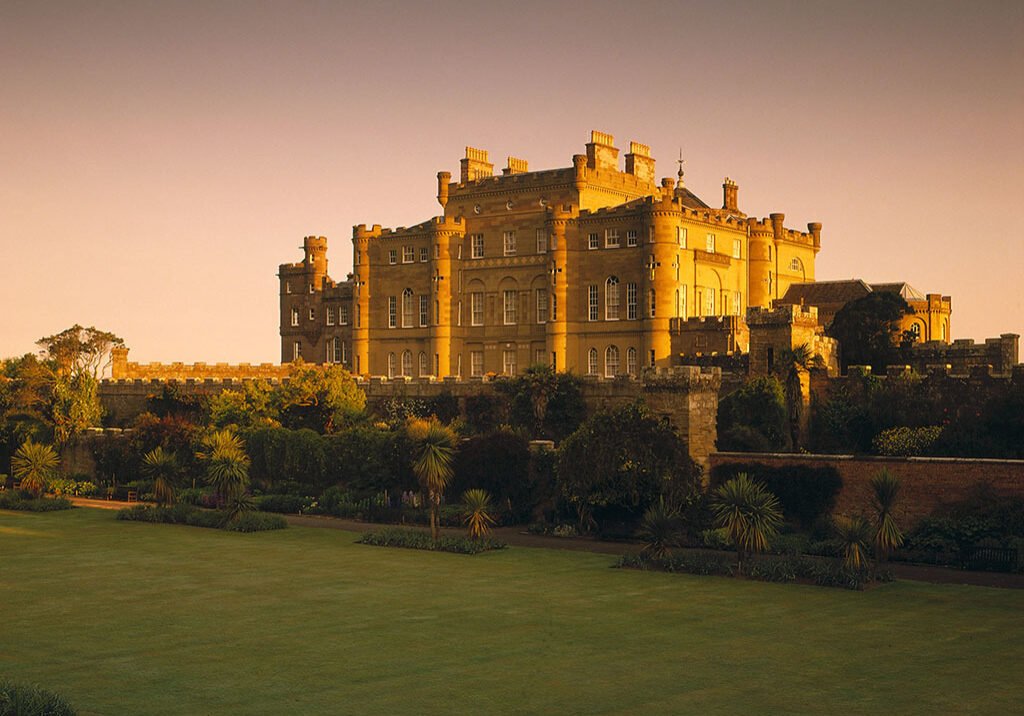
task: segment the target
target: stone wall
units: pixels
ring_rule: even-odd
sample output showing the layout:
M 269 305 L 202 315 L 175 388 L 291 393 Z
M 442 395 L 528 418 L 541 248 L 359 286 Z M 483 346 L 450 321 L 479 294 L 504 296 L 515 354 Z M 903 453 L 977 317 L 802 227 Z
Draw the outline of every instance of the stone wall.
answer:
M 869 509 L 870 490 L 869 479 L 883 467 L 898 475 L 903 480 L 897 517 L 904 528 L 911 526 L 942 504 L 964 499 L 978 485 L 989 485 L 1000 495 L 1024 497 L 1024 461 L 950 458 L 898 458 L 855 456 L 742 453 L 712 453 L 708 459 L 712 468 L 719 465 L 758 462 L 774 467 L 801 465 L 816 467 L 834 466 L 843 480 L 843 487 L 838 497 L 834 514 L 866 513 Z
M 246 363 L 234 364 L 222 363 L 208 364 L 201 362 L 190 364 L 175 362 L 167 364 L 154 362 L 143 364 L 127 361 L 128 348 L 115 348 L 112 352 L 112 371 L 111 375 L 113 380 L 196 380 L 200 381 L 233 379 L 238 380 L 259 378 L 271 380 L 287 378 L 291 364 L 279 364 L 264 363 L 253 365 Z

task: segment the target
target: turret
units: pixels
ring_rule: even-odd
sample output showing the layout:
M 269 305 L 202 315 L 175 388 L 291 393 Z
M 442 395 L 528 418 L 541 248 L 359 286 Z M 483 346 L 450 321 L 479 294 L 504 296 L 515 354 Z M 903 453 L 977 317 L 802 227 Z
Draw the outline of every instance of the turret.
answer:
M 323 278 L 327 276 L 327 241 L 326 237 L 306 236 L 303 242 L 305 271 L 308 282 L 317 290 L 321 289 Z
M 665 198 L 650 205 L 645 212 L 646 223 L 651 227 L 652 241 L 644 245 L 648 250 L 642 285 L 642 296 L 637 298 L 643 323 L 643 354 L 641 358 L 644 365 L 650 364 L 653 355 L 655 365 L 668 366 L 671 359 L 671 340 L 669 325 L 671 318 L 675 316 L 675 290 L 677 286 L 672 266 L 678 250 L 676 232 L 680 217 L 677 203 L 673 202 L 672 181 L 663 182 Z M 654 315 L 650 315 L 653 297 Z
M 438 378 L 442 378 L 452 373 L 451 356 L 451 309 L 452 284 L 451 247 L 453 240 L 465 233 L 465 225 L 462 220 L 448 219 L 444 217 L 436 217 L 431 224 L 431 241 L 433 245 L 431 270 L 432 318 L 430 330 L 431 365 L 428 371 Z
M 451 177 L 450 172 L 442 171 L 437 173 L 438 187 L 438 191 L 437 198 L 443 210 L 448 202 L 449 184 Z
M 375 225 L 369 229 L 364 225 L 358 225 L 353 228 L 353 354 L 353 373 L 358 374 L 369 374 L 371 370 L 369 355 L 369 332 L 371 320 L 370 311 L 370 267 L 369 248 L 370 240 L 381 235 L 381 225 Z
M 751 218 L 748 222 L 749 240 L 748 257 L 749 275 L 748 298 L 748 307 L 770 307 L 775 281 L 773 265 L 774 253 L 774 232 L 771 224 L 766 221 L 761 221 Z
M 549 252 L 550 262 L 547 268 L 549 275 L 549 293 L 548 320 L 545 327 L 547 356 L 556 370 L 566 370 L 568 298 L 567 283 L 567 241 L 566 232 L 568 223 L 579 215 L 571 209 L 548 207 L 545 226 L 549 234 Z

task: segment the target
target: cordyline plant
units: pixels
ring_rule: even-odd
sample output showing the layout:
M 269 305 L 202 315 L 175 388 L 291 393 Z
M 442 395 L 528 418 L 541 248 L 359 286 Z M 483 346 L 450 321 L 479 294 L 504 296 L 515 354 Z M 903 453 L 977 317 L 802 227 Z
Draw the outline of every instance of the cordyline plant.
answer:
M 471 489 L 463 493 L 462 500 L 465 506 L 463 519 L 467 527 L 469 537 L 476 539 L 486 536 L 490 532 L 490 528 L 496 523 L 495 519 L 489 514 L 492 509 L 491 495 L 487 491 L 480 489 Z
M 711 503 L 711 509 L 718 525 L 725 529 L 737 552 L 737 576 L 742 576 L 742 564 L 747 555 L 768 550 L 770 539 L 777 533 L 783 520 L 778 499 L 760 483 L 750 479 L 746 473 L 741 473 L 715 490 Z
M 875 553 L 875 573 L 880 562 L 885 563 L 893 551 L 903 544 L 903 535 L 896 522 L 893 512 L 900 490 L 902 482 L 898 476 L 883 468 L 870 479 L 871 495 L 871 506 L 875 513 L 875 531 L 873 541 Z
M 873 528 L 869 520 L 859 515 L 852 516 L 837 516 L 834 521 L 837 536 L 844 548 L 844 565 L 850 568 L 860 570 L 868 565 Z
M 22 488 L 37 498 L 44 492 L 49 481 L 56 475 L 56 471 L 59 464 L 59 457 L 51 445 L 36 443 L 29 439 L 20 446 L 11 458 L 12 473 L 15 479 L 20 480 Z
M 142 468 L 144 473 L 154 480 L 153 492 L 156 503 L 161 506 L 167 506 L 173 504 L 175 500 L 174 483 L 178 470 L 177 462 L 173 453 L 164 451 L 162 447 L 157 447 L 144 455 Z
M 436 421 L 411 420 L 407 428 L 408 434 L 415 441 L 417 453 L 413 468 L 422 489 L 426 493 L 430 511 L 431 536 L 436 541 L 439 535 L 438 510 L 443 493 L 453 473 L 452 463 L 454 454 L 455 435 L 451 429 Z

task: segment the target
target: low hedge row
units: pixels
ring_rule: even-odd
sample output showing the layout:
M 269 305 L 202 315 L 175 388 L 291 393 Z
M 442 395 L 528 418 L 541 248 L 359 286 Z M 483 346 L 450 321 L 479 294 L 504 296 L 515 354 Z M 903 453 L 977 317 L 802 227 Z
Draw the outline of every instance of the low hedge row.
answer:
M 504 549 L 508 546 L 504 541 L 491 537 L 473 539 L 463 536 L 442 535 L 436 542 L 426 531 L 391 528 L 379 531 L 364 533 L 359 542 L 370 545 L 450 552 L 462 554 L 476 554 L 487 551 Z
M 0 492 L 0 509 L 40 512 L 44 512 L 71 509 L 73 505 L 71 501 L 65 497 L 48 498 L 48 497 L 33 498 L 30 493 L 22 490 L 6 490 Z
M 148 505 L 139 505 L 117 511 L 117 519 L 155 523 L 180 524 L 210 528 L 223 528 L 231 531 L 252 532 L 287 528 L 287 521 L 279 515 L 260 513 L 245 513 L 233 521 L 228 521 L 226 515 L 220 512 L 200 509 L 190 505 L 178 504 L 168 507 L 156 507 Z
M 44 690 L 36 686 L 29 686 L 2 680 L 0 684 L 0 716 L 74 716 L 78 713 L 62 696 Z

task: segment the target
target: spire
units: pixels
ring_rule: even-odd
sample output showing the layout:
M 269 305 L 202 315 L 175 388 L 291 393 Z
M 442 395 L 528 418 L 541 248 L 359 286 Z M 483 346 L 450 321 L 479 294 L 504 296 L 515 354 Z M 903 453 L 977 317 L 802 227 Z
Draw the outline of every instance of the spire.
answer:
M 683 181 L 684 172 L 683 165 L 685 164 L 685 160 L 683 158 L 682 150 L 680 147 L 678 163 L 679 167 L 678 172 L 678 177 L 677 188 L 684 188 L 684 179 Z

